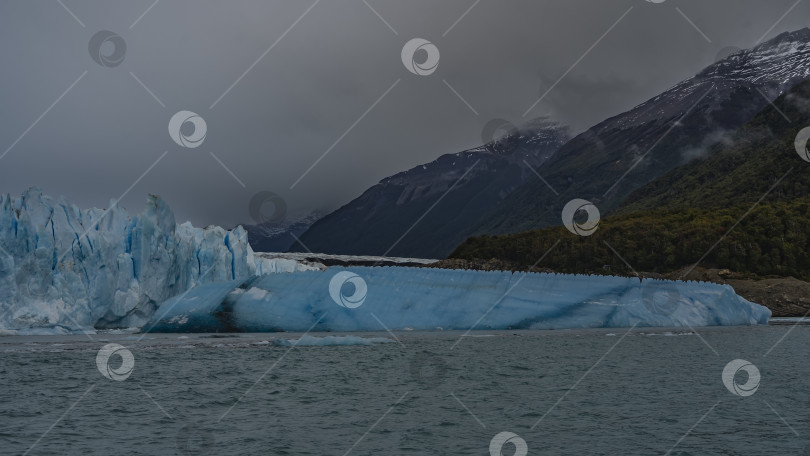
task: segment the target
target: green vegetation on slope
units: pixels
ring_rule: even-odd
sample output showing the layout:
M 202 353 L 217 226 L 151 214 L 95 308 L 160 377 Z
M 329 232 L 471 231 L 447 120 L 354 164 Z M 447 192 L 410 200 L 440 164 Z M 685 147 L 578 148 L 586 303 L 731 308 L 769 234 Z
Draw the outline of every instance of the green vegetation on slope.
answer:
M 496 259 L 524 267 L 533 265 L 548 252 L 538 266 L 568 273 L 598 272 L 629 273 L 636 271 L 667 273 L 698 263 L 759 275 L 793 276 L 810 280 L 810 165 L 799 157 L 793 145 L 798 130 L 810 124 L 810 82 L 806 81 L 781 97 L 749 123 L 710 149 L 710 158 L 680 167 L 634 192 L 614 214 L 603 219 L 596 233 L 589 237 L 578 237 L 560 226 L 510 235 L 477 237 L 468 239 L 451 254 L 451 258 L 470 259 Z
M 770 203 L 758 205 L 734 227 L 738 220 L 750 209 L 750 205 L 715 210 L 693 209 L 619 215 L 603 220 L 595 234 L 588 237 L 576 236 L 563 227 L 555 227 L 512 235 L 472 237 L 456 249 L 450 258 L 473 259 L 495 258 L 524 267 L 535 265 L 567 273 L 633 273 L 622 258 L 636 271 L 664 273 L 697 263 L 710 264 L 740 272 L 748 272 L 763 276 L 768 275 L 791 276 L 810 280 L 810 259 L 806 252 L 810 251 L 810 196 L 790 203 Z

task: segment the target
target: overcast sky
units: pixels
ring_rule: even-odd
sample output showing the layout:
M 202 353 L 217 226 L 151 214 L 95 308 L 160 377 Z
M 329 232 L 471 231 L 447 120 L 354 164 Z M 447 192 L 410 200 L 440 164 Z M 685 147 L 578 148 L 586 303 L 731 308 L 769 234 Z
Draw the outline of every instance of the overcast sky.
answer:
M 495 117 L 519 123 L 538 116 L 549 115 L 579 131 L 624 111 L 701 70 L 726 46 L 750 47 L 761 38 L 808 25 L 810 2 L 801 2 L 780 21 L 796 0 L 668 0 L 660 4 L 642 0 L 366 0 L 201 1 L 193 0 L 86 1 L 0 0 L 0 192 L 16 195 L 33 185 L 54 196 L 63 195 L 82 207 L 103 207 L 126 192 L 121 204 L 134 214 L 142 210 L 147 193 L 160 194 L 171 204 L 179 221 L 190 220 L 197 225 L 250 223 L 249 201 L 257 192 L 272 191 L 285 200 L 290 214 L 338 208 L 386 176 L 450 153 L 480 145 L 483 125 Z M 173 114 L 186 110 L 198 114 L 207 124 L 207 135 L 198 148 L 185 148 L 173 142 L 168 127 Z M 439 50 L 439 66 L 431 75 L 413 75 L 401 62 L 402 47 L 413 38 L 428 40 Z M 118 35 L 102 45 L 101 56 L 125 49 L 123 62 L 93 61 L 91 38 L 104 29 Z M 553 90 L 524 118 L 526 111 L 553 85 Z M 181 131 L 187 135 L 193 131 L 187 123 Z

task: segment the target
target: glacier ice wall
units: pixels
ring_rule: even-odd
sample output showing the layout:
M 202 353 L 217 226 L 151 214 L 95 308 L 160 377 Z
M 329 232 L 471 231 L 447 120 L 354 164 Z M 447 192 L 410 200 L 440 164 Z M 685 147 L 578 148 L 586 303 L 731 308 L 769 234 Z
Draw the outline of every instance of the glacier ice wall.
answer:
M 256 277 L 227 284 L 213 284 L 195 288 L 162 304 L 146 329 L 159 332 L 274 331 L 354 331 L 464 329 L 545 329 L 647 326 L 670 327 L 766 324 L 771 313 L 767 308 L 750 302 L 737 295 L 730 286 L 697 282 L 682 282 L 618 277 L 428 269 L 401 267 L 352 267 Z
M 228 232 L 220 227 L 196 228 L 189 223 L 177 225 L 170 209 L 160 197 L 150 196 L 143 214 L 132 217 L 114 203 L 109 210 L 81 210 L 64 199 L 45 196 L 37 189 L 30 189 L 20 197 L 0 196 L 0 329 L 36 332 L 89 330 L 108 327 L 137 327 L 148 321 L 160 303 L 194 286 L 209 283 L 244 279 L 274 265 L 256 260 L 248 244 L 246 231 L 240 227 Z
M 132 217 L 114 203 L 109 210 L 82 210 L 64 200 L 47 197 L 35 188 L 18 197 L 0 196 L 0 332 L 49 333 L 138 326 L 157 331 L 338 331 L 383 330 L 382 322 L 393 329 L 577 328 L 581 327 L 738 325 L 766 323 L 771 312 L 736 295 L 731 287 L 704 283 L 686 283 L 611 277 L 445 270 L 398 267 L 321 268 L 297 262 L 254 254 L 247 243 L 247 233 L 241 227 L 228 231 L 218 227 L 196 228 L 188 223 L 178 225 L 164 200 L 150 195 L 144 212 Z

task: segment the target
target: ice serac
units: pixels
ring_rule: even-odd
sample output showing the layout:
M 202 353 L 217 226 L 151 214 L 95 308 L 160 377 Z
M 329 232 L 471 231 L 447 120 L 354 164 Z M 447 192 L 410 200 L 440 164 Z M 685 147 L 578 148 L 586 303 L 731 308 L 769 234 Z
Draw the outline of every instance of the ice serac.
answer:
M 429 269 L 401 267 L 354 267 L 256 277 L 237 284 L 227 295 L 203 286 L 164 303 L 149 326 L 157 332 L 185 332 L 198 330 L 200 322 L 207 322 L 205 331 L 379 331 L 388 328 L 393 330 L 544 329 L 647 326 L 670 327 L 767 324 L 770 311 L 737 295 L 730 286 L 696 282 L 681 282 L 617 277 Z M 360 276 L 367 286 L 366 296 L 356 296 L 357 282 L 342 280 L 347 274 L 336 275 L 343 270 Z M 336 293 L 362 305 L 354 308 L 339 305 L 332 296 Z
M 149 320 L 160 303 L 197 285 L 245 279 L 257 273 L 257 263 L 247 242 L 247 233 L 240 227 L 228 232 L 220 227 L 196 228 L 189 223 L 177 225 L 170 209 L 160 197 L 150 196 L 143 214 L 131 217 L 115 203 L 107 210 L 81 210 L 64 199 L 45 196 L 37 189 L 30 189 L 20 197 L 0 196 L 0 329 L 33 333 L 69 332 L 115 327 L 139 327 Z M 260 263 L 258 269 L 270 267 Z

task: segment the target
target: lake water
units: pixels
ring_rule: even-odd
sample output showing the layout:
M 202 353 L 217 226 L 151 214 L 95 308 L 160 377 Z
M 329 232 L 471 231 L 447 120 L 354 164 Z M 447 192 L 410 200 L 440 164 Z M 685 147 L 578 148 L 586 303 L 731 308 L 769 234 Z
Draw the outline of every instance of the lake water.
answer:
M 480 331 L 461 338 L 463 332 L 395 333 L 398 342 L 348 346 L 278 346 L 273 338 L 297 339 L 297 334 L 240 334 L 235 337 L 188 334 L 117 334 L 0 337 L 0 454 L 89 454 L 187 455 L 196 454 L 316 455 L 489 455 L 493 443 L 495 454 L 566 455 L 810 455 L 810 326 L 770 326 L 686 329 L 636 329 L 545 331 Z M 98 350 L 112 342 L 127 348 L 134 366 L 129 373 L 120 351 L 99 367 Z M 732 380 L 724 383 L 723 370 L 733 360 L 747 360 L 730 365 Z M 384 332 L 357 336 L 395 339 Z

